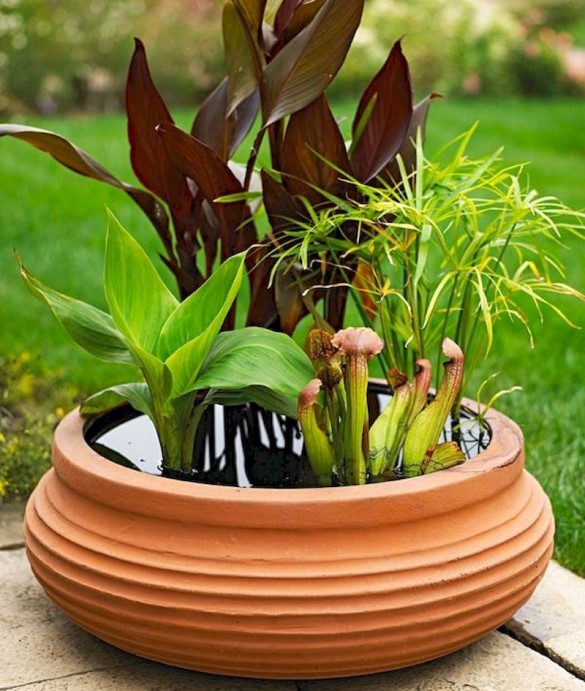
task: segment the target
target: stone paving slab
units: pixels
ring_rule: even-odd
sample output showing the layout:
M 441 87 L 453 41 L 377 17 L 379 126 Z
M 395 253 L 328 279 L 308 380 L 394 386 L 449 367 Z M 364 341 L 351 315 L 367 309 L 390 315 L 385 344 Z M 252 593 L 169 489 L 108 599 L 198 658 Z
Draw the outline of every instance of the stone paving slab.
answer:
M 551 562 L 541 583 L 530 600 L 503 629 L 523 643 L 543 652 L 580 678 L 585 680 L 585 580 L 565 569 L 555 562 Z
M 15 502 L 10 504 L 0 505 L 0 550 L 15 548 L 23 544 L 23 533 L 22 526 L 25 502 Z
M 503 633 L 497 632 L 468 648 L 441 659 L 414 668 L 360 678 L 305 682 L 232 679 L 176 669 L 144 660 L 115 649 L 79 629 L 48 600 L 32 576 L 23 549 L 0 551 L 0 601 L 4 604 L 0 610 L 0 691 L 15 689 L 22 691 L 115 691 L 172 690 L 192 689 L 204 691 L 392 691 L 500 691 L 504 689 L 526 689 L 530 691 L 585 691 L 585 684 L 551 660 Z
M 475 644 L 443 658 L 411 668 L 368 677 L 310 682 L 307 691 L 585 691 L 585 682 L 579 680 L 544 656 L 526 647 L 519 642 L 500 632 L 494 632 Z

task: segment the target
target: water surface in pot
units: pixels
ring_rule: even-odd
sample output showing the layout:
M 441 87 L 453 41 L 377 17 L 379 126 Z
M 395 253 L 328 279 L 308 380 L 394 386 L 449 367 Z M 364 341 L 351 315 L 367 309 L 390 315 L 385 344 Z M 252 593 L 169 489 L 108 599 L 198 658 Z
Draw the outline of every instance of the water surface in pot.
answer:
M 136 470 L 154 475 L 165 475 L 184 480 L 248 487 L 304 487 L 313 485 L 310 469 L 303 453 L 303 440 L 296 421 L 263 410 L 253 405 L 227 407 L 209 406 L 200 426 L 195 447 L 195 455 L 198 460 L 193 474 L 170 474 L 162 469 L 160 447 L 154 427 L 149 419 L 127 406 L 115 410 L 92 420 L 86 425 L 85 436 L 91 447 L 107 459 Z M 490 433 L 487 426 L 478 424 L 470 411 L 463 409 L 460 424 L 460 444 L 469 460 L 489 445 Z M 370 419 L 374 420 L 379 410 L 383 410 L 391 398 L 385 386 L 375 383 L 370 386 L 373 394 Z M 442 438 L 448 440 L 453 439 L 449 420 Z

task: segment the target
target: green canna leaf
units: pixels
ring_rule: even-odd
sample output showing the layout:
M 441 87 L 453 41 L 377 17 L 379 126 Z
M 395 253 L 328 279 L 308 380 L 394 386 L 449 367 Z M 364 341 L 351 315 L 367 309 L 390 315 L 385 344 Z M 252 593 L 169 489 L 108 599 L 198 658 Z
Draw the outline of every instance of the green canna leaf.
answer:
M 151 396 L 147 385 L 142 382 L 127 383 L 110 387 L 94 394 L 85 400 L 80 408 L 83 415 L 91 415 L 101 413 L 116 407 L 124 402 L 128 402 L 134 409 L 147 415 L 153 420 L 154 414 Z
M 17 255 L 21 275 L 30 291 L 39 299 L 48 305 L 57 319 L 75 342 L 91 354 L 105 361 L 126 364 L 137 365 L 122 336 L 116 327 L 110 315 L 93 306 L 60 293 L 48 287 L 27 271 Z
M 271 411 L 291 418 L 295 418 L 297 413 L 297 401 L 295 397 L 278 394 L 265 387 L 259 386 L 248 386 L 240 389 L 232 390 L 222 390 L 212 389 L 207 395 L 205 399 L 206 404 L 214 403 L 228 406 L 239 405 L 250 402 L 255 403 Z
M 203 366 L 201 373 L 196 383 L 198 388 L 222 388 L 228 390 L 251 386 L 263 386 L 268 387 L 277 394 L 296 398 L 310 379 L 314 378 L 314 371 L 309 359 L 301 348 L 294 341 L 284 334 L 257 327 L 248 327 L 244 329 L 220 333 L 216 339 Z
M 263 121 L 263 125 L 267 126 L 297 111 L 306 106 L 323 93 L 342 65 L 360 21 L 363 8 L 364 0 L 326 0 L 309 24 L 290 40 L 265 68 L 260 87 Z
M 104 280 L 105 294 L 114 323 L 132 346 L 136 346 L 150 354 L 154 354 L 161 329 L 179 303 L 165 285 L 146 254 L 142 248 L 111 214 L 107 235 Z
M 161 358 L 165 359 L 180 348 L 203 334 L 213 333 L 212 339 L 219 332 L 221 325 L 238 293 L 243 279 L 244 269 L 245 253 L 241 253 L 230 258 L 218 267 L 206 282 L 184 301 L 180 303 L 169 317 L 161 330 L 157 351 Z
M 224 262 L 202 286 L 176 309 L 163 328 L 159 346 L 163 356 L 167 356 L 166 364 L 172 375 L 173 381 L 172 396 L 177 397 L 194 390 L 197 386 L 196 381 L 204 361 L 239 291 L 244 275 L 245 254 L 238 254 Z

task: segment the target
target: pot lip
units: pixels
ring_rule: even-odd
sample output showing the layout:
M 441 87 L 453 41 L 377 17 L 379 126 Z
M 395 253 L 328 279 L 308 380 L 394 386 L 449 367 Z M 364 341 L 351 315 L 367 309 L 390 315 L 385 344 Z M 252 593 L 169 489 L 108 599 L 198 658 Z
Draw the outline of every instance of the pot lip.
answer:
M 177 497 L 195 497 L 262 504 L 297 505 L 304 502 L 350 501 L 354 499 L 412 495 L 448 487 L 455 488 L 459 485 L 463 486 L 470 478 L 503 468 L 517 466 L 516 473 L 521 473 L 523 466 L 523 437 L 520 428 L 506 416 L 492 408 L 486 415 L 486 419 L 492 430 L 492 439 L 488 447 L 475 457 L 456 467 L 427 475 L 391 482 L 375 483 L 357 486 L 314 488 L 245 488 L 183 481 L 140 473 L 107 460 L 88 445 L 84 437 L 85 421 L 78 407 L 64 417 L 55 430 L 53 446 L 53 462 L 58 474 L 66 480 L 79 473 L 92 478 L 95 483 L 122 486 L 129 492 L 157 493 L 168 494 Z M 472 409 L 477 408 L 473 401 L 464 398 L 463 404 Z

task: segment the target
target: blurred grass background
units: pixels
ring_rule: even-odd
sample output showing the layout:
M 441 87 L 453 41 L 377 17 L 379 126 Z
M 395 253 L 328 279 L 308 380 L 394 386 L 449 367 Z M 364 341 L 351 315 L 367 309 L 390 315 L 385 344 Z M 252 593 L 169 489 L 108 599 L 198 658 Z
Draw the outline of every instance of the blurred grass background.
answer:
M 476 10 L 482 3 L 466 0 L 455 17 L 446 1 L 415 0 L 411 3 L 367 0 L 365 22 L 339 84 L 332 91 L 335 112 L 350 125 L 354 107 L 351 96 L 376 71 L 392 41 L 407 31 L 404 41 L 418 94 L 440 89 L 447 97 L 433 102 L 428 127 L 427 150 L 430 155 L 478 120 L 480 124 L 471 152 L 483 156 L 503 146 L 507 163 L 527 162 L 531 184 L 542 193 L 552 194 L 574 208 L 585 208 L 585 91 L 567 58 L 585 44 L 585 4 L 550 0 L 489 4 L 502 10 L 491 16 Z M 54 288 L 104 307 L 101 279 L 106 223 L 105 207 L 109 207 L 155 258 L 160 248 L 158 238 L 134 203 L 119 191 L 72 174 L 21 142 L 0 140 L 0 460 L 0 497 L 25 495 L 47 465 L 50 428 L 65 410 L 84 394 L 128 377 L 127 370 L 94 360 L 71 343 L 47 310 L 29 295 L 19 279 L 12 249 L 19 250 L 28 268 Z M 124 116 L 114 111 L 121 105 L 123 81 L 133 33 L 145 38 L 155 77 L 180 126 L 189 127 L 194 112 L 183 105 L 194 102 L 213 85 L 221 68 L 217 2 L 186 3 L 182 1 L 136 0 L 127 3 L 95 2 L 90 10 L 79 0 L 46 11 L 47 4 L 34 0 L 0 4 L 0 114 L 58 132 L 82 147 L 116 175 L 132 183 Z M 585 575 L 585 380 L 583 369 L 583 331 L 569 329 L 552 314 L 535 327 L 535 349 L 517 325 L 506 326 L 484 372 L 501 371 L 497 389 L 519 384 L 524 390 L 501 400 L 497 406 L 517 420 L 525 432 L 528 466 L 544 486 L 553 503 L 557 524 L 556 557 L 567 567 Z M 560 255 L 567 268 L 566 281 L 585 291 L 583 243 L 567 238 Z M 584 304 L 573 300 L 564 305 L 578 326 L 585 326 Z M 57 114 L 72 108 L 74 115 Z

